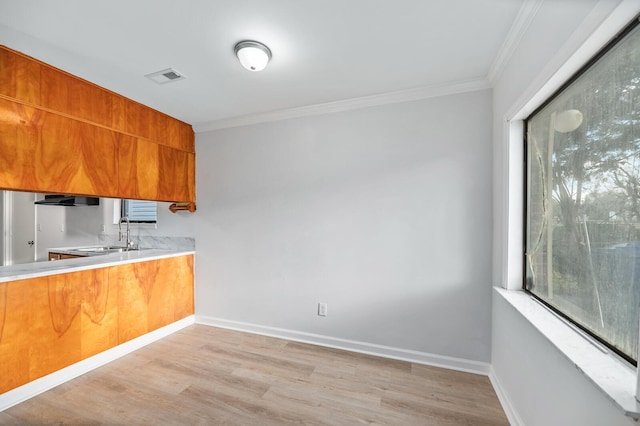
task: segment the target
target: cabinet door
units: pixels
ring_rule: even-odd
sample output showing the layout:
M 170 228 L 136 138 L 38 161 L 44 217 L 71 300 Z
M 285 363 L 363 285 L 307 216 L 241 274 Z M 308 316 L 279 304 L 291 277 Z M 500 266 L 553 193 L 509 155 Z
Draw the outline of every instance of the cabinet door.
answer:
M 22 285 L 22 281 L 0 283 L 0 378 L 0 394 L 26 383 L 30 380 L 28 355 L 30 350 L 30 345 L 28 327 L 30 323 L 28 286 Z
M 94 195 L 115 196 L 117 188 L 116 148 L 115 135 L 111 131 L 42 110 L 6 100 L 0 98 L 0 153 L 0 187 L 7 189 Z
M 82 292 L 81 329 L 81 344 L 80 351 L 82 360 L 116 346 L 118 342 L 118 287 L 117 276 L 113 268 L 100 268 L 81 272 L 79 284 Z
M 0 378 L 0 393 L 39 378 L 117 345 L 117 286 L 110 279 L 107 267 L 78 272 L 0 283 Z
M 147 200 L 158 200 L 158 183 L 160 178 L 159 151 L 159 145 L 145 140 L 125 135 L 121 135 L 118 144 L 118 191 L 122 198 L 140 199 Z
M 9 51 L 4 48 L 0 48 L 0 94 L 24 101 L 28 103 L 37 105 L 40 100 L 40 86 L 41 64 L 37 62 L 11 51 Z
M 39 132 L 36 124 L 40 121 L 42 111 L 2 99 L 0 99 L 0 153 L 0 188 L 36 191 L 38 187 L 36 180 L 36 155 L 39 144 Z
M 119 343 L 125 342 L 193 314 L 194 310 L 193 293 L 193 256 L 180 256 L 155 261 L 134 263 L 118 266 L 119 298 L 119 312 L 118 325 Z
M 166 146 L 189 152 L 195 153 L 194 133 L 190 125 L 147 107 L 125 98 L 119 97 L 113 101 L 114 109 L 113 128 L 127 134 L 154 142 L 160 145 Z
M 196 155 L 141 139 L 122 135 L 118 143 L 119 192 L 123 198 L 141 199 L 173 202 L 178 201 L 195 201 L 195 156 Z
M 161 146 L 159 149 L 159 167 L 162 173 L 159 180 L 158 199 L 166 201 L 193 201 L 196 197 L 191 195 L 191 189 L 195 186 L 191 183 L 194 179 L 195 173 L 193 166 L 195 161 L 190 161 L 193 154 L 167 147 Z
M 38 152 L 36 173 L 38 177 L 37 182 L 40 188 L 46 187 L 50 190 L 57 192 L 77 194 L 94 194 L 106 196 L 115 196 L 117 191 L 116 140 L 114 132 L 82 122 L 74 120 L 55 114 L 43 112 L 39 128 L 41 136 Z
M 40 84 L 41 92 L 40 105 L 44 107 L 90 123 L 96 123 L 110 128 L 113 121 L 113 100 L 116 95 L 93 84 L 51 67 L 43 66 L 41 70 L 41 80 Z

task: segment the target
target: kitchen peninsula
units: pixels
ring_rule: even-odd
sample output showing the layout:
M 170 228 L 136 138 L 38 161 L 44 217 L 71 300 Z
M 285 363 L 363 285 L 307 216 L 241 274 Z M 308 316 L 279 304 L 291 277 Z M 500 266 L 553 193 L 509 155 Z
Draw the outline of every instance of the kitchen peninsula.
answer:
M 148 249 L 48 262 L 41 262 L 0 267 L 0 383 L 0 394 L 13 389 L 157 329 L 193 315 L 194 311 L 193 290 L 193 272 L 194 252 Z

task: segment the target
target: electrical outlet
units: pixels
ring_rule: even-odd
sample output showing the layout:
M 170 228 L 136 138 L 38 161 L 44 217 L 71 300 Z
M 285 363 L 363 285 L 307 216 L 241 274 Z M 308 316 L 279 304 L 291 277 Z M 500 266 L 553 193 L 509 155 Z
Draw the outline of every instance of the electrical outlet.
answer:
M 64 232 L 65 231 L 65 227 L 64 224 L 60 224 L 59 227 L 60 232 Z
M 327 316 L 327 303 L 320 302 L 319 304 L 318 302 L 318 316 Z
M 106 231 L 106 227 L 105 224 L 102 224 L 101 227 L 101 232 L 105 232 Z

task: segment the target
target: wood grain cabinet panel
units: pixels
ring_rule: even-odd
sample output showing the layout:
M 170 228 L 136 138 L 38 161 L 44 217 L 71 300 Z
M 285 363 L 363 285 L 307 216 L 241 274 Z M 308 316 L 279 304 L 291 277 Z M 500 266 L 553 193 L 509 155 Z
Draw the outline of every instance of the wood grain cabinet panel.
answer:
M 195 172 L 191 168 L 190 158 L 193 154 L 163 146 L 159 148 L 159 169 L 163 172 L 160 176 L 158 184 L 158 198 L 167 201 L 177 200 L 182 201 L 188 201 L 196 198 L 191 192 L 190 173 Z
M 0 394 L 30 381 L 29 370 L 30 331 L 27 327 L 30 323 L 29 312 L 25 307 L 29 306 L 28 286 L 24 285 L 22 281 L 0 283 L 0 378 Z
M 193 255 L 177 257 L 164 259 L 156 262 L 158 266 L 158 276 L 155 282 L 162 282 L 162 286 L 156 287 L 156 291 L 152 292 L 149 301 L 149 311 L 148 322 L 149 332 L 193 314 L 194 310 L 193 278 Z
M 143 335 L 148 331 L 148 299 L 155 283 L 152 273 L 157 270 L 157 266 L 154 262 L 153 266 L 144 264 L 139 265 L 133 264 L 124 265 L 118 268 L 118 279 L 121 284 L 118 296 L 119 315 L 118 318 L 118 330 L 119 342 L 122 343 Z
M 160 172 L 159 155 L 160 145 L 145 140 L 126 136 L 122 136 L 119 141 L 118 146 L 118 162 L 119 166 L 118 181 L 119 188 L 118 192 L 125 198 L 156 200 L 160 200 L 159 195 L 159 186 Z
M 41 64 L 38 62 L 25 57 L 5 48 L 0 48 L 0 94 L 32 104 L 38 104 L 40 99 L 40 82 Z
M 117 177 L 118 173 L 117 158 L 117 147 L 115 135 L 112 131 L 54 114 L 43 113 L 40 147 L 36 163 L 36 169 L 38 188 L 46 188 L 51 192 L 109 196 L 117 196 Z
M 111 131 L 42 110 L 16 103 L 0 98 L 0 149 L 3 154 L 0 158 L 0 186 L 9 189 L 108 196 L 117 195 L 117 147 L 114 135 Z
M 173 322 L 194 314 L 195 310 L 194 297 L 194 255 L 188 255 L 179 257 L 169 258 L 163 266 L 164 271 L 167 275 L 167 280 L 172 283 L 173 289 L 173 298 L 174 302 L 173 309 Z
M 37 379 L 81 360 L 81 321 L 80 317 L 82 298 L 81 288 L 76 285 L 76 281 L 82 279 L 82 273 L 70 273 L 27 280 L 29 305 L 20 309 L 29 309 L 29 321 L 28 325 L 29 339 L 29 380 Z
M 195 148 L 194 135 L 191 127 L 182 122 L 164 114 L 137 103 L 125 101 L 121 103 L 120 110 L 123 115 L 120 130 L 126 133 L 150 140 L 161 145 L 188 152 L 195 153 Z
M 51 67 L 42 67 L 40 84 L 41 90 L 40 106 L 86 121 L 110 127 L 113 121 L 113 99 L 115 95 L 97 86 Z
M 195 199 L 195 181 L 192 177 L 195 173 L 195 155 L 190 153 L 157 144 L 141 139 L 124 136 L 119 139 L 118 158 L 119 170 L 118 177 L 119 193 L 128 198 L 164 201 L 189 201 Z
M 0 188 L 13 189 L 23 189 L 33 191 L 38 188 L 36 174 L 37 166 L 36 155 L 40 142 L 40 133 L 37 125 L 41 119 L 42 111 L 27 107 L 21 104 L 8 101 L 0 98 L 0 153 Z
M 118 268 L 120 286 L 119 297 L 119 321 L 118 326 L 119 342 L 123 343 L 190 315 L 194 313 L 193 290 L 193 255 L 158 260 L 153 262 L 145 262 L 129 264 Z
M 0 394 L 123 343 L 193 314 L 193 255 L 187 255 L 36 278 L 0 283 Z
M 190 125 L 153 109 L 47 64 L 0 45 L 0 94 L 33 105 L 38 106 L 80 119 L 105 126 L 114 130 L 150 140 L 160 144 L 189 152 L 195 152 L 193 131 Z
M 194 133 L 190 125 L 10 49 L 0 45 L 0 147 L 4 155 L 0 159 L 0 188 L 6 189 L 144 199 L 162 201 L 195 202 L 195 161 L 190 158 L 195 155 Z
M 84 271 L 80 282 L 82 295 L 81 328 L 81 345 L 80 350 L 81 358 L 84 359 L 116 346 L 118 342 L 118 298 L 119 284 L 117 280 L 116 268 L 102 268 Z
M 16 281 L 0 284 L 0 316 L 3 320 L 0 324 L 0 375 L 3 379 L 0 383 L 0 393 L 44 376 L 116 345 L 117 341 L 117 286 L 109 286 L 107 268 L 84 271 Z
M 180 121 L 175 120 L 170 117 L 165 115 L 152 129 L 154 132 L 151 136 L 152 140 L 166 141 L 164 145 L 191 153 L 195 153 L 195 139 L 194 134 L 190 126 L 183 125 Z

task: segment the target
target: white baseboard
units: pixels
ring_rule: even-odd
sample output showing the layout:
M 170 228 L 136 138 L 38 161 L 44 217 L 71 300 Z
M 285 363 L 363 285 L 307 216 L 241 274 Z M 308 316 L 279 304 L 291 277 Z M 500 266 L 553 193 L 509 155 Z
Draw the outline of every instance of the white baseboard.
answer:
M 511 426 L 524 426 L 524 423 L 519 416 L 517 412 L 514 408 L 507 394 L 504 390 L 502 386 L 500 381 L 495 373 L 492 365 L 489 372 L 489 378 L 494 389 L 505 413 L 509 421 Z
M 194 323 L 196 318 L 193 315 L 129 341 L 60 370 L 11 390 L 0 395 L 0 411 L 4 410 L 59 385 L 97 368 L 119 358 L 145 346 L 180 330 Z
M 320 335 L 292 330 L 271 327 L 234 321 L 211 317 L 196 315 L 195 322 L 201 324 L 251 333 L 322 346 L 399 360 L 484 375 L 488 375 L 490 366 L 488 363 L 427 353 L 356 341 L 342 339 L 329 336 Z

